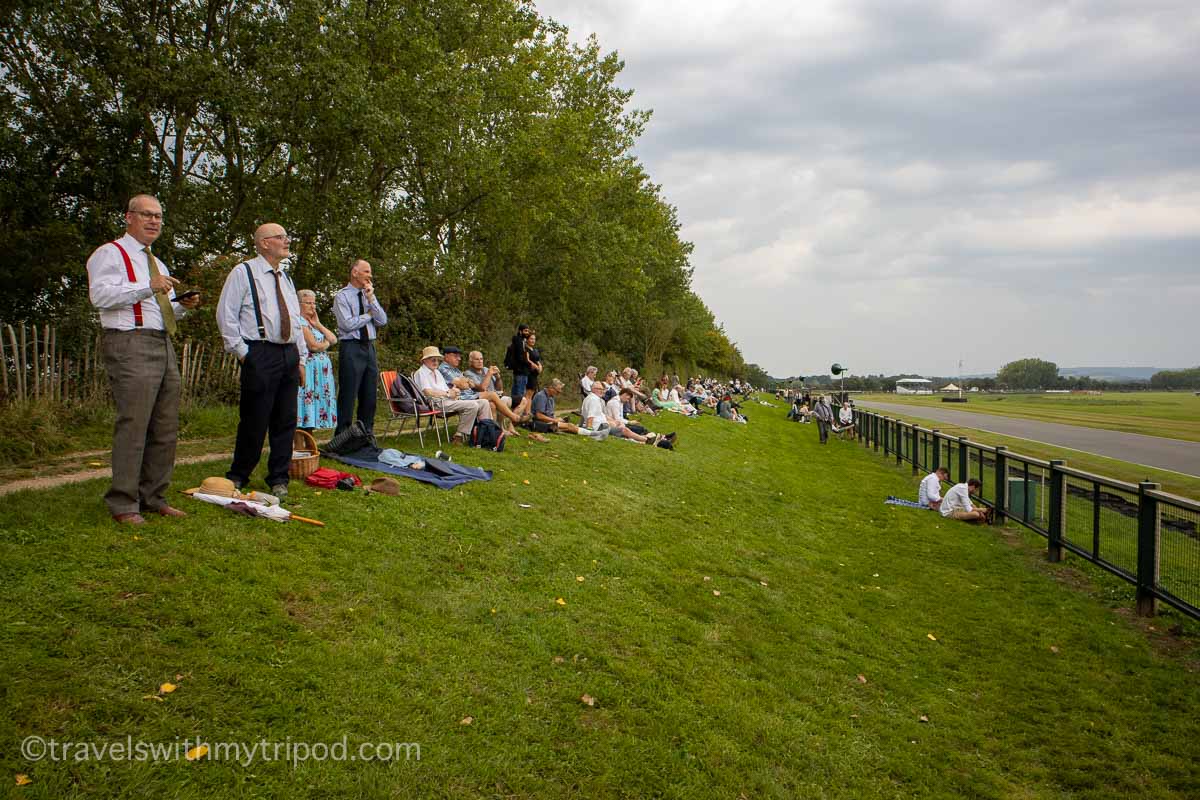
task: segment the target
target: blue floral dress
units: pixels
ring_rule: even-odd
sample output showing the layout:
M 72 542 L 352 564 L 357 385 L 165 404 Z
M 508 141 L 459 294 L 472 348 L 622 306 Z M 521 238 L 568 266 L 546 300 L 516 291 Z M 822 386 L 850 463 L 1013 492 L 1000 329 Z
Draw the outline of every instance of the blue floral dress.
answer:
M 305 386 L 300 387 L 298 393 L 298 413 L 297 426 L 302 428 L 325 429 L 334 429 L 337 424 L 337 412 L 336 389 L 331 360 L 326 352 L 309 354 L 306 364 Z M 318 342 L 325 340 L 325 335 L 302 318 L 300 323 L 308 329 Z

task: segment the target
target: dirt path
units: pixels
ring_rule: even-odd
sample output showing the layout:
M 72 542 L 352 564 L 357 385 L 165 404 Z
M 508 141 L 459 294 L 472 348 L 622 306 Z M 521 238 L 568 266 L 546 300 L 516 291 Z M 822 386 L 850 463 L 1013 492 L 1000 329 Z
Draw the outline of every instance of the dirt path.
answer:
M 0 484 L 0 496 L 19 491 L 48 489 L 63 485 L 101 478 L 111 479 L 111 467 L 95 469 L 16 480 Z M 229 451 L 182 457 L 175 460 L 177 465 L 185 465 L 230 459 Z M 107 456 L 109 452 L 105 451 L 90 455 Z

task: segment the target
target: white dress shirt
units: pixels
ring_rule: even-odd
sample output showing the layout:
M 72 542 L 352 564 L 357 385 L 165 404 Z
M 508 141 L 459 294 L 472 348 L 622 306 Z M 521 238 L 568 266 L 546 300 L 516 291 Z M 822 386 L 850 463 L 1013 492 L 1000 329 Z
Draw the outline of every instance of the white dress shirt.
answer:
M 595 379 L 591 378 L 585 374 L 585 375 L 581 377 L 580 384 L 585 396 L 591 393 L 591 389 Z
M 969 486 L 965 483 L 958 483 L 947 491 L 940 507 L 940 511 L 943 517 L 949 517 L 953 511 L 974 511 L 969 495 Z
M 583 419 L 583 426 L 593 430 L 598 430 L 600 425 L 607 422 L 605 412 L 604 401 L 593 392 L 583 399 L 581 410 L 581 415 Z
M 624 407 L 619 394 L 609 399 L 605 405 L 606 415 L 612 418 L 623 424 L 625 423 Z
M 928 507 L 934 501 L 941 500 L 941 488 L 939 476 L 935 473 L 930 473 L 921 482 L 919 490 L 918 501 L 920 505 Z
M 96 249 L 87 261 L 90 301 L 98 309 L 102 328 L 126 331 L 136 329 L 133 305 L 140 302 L 144 330 L 164 330 L 162 312 L 150 286 L 150 274 L 145 246 L 128 233 L 117 240 L 128 255 L 134 271 L 135 281 L 130 282 L 122 254 L 111 241 Z M 185 315 L 186 309 L 177 302 L 171 302 L 177 319 Z M 170 276 L 164 263 L 156 258 L 160 273 L 164 276 Z M 173 300 L 175 293 L 172 289 L 168 296 Z
M 304 337 L 298 298 L 290 277 L 281 270 L 281 283 L 283 297 L 289 313 L 291 328 L 290 335 L 282 335 L 280 328 L 281 318 L 273 269 L 267 260 L 260 255 L 248 262 L 255 279 L 266 341 L 281 344 L 295 343 L 298 349 L 301 364 L 306 362 L 308 351 Z M 216 311 L 216 321 L 224 342 L 224 349 L 242 359 L 249 351 L 248 341 L 261 340 L 245 267 L 240 262 L 229 274 L 222 290 Z
M 415 382 L 418 388 L 424 393 L 428 390 L 433 390 L 443 393 L 449 392 L 449 387 L 442 374 L 438 369 L 431 369 L 423 363 L 415 375 Z

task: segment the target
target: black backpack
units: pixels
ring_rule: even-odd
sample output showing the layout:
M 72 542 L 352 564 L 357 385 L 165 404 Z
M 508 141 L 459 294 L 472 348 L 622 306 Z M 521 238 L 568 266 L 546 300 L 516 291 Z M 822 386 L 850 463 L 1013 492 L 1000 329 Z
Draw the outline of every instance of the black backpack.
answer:
M 397 412 L 407 414 L 425 414 L 432 410 L 431 404 L 408 375 L 398 372 L 392 384 L 390 401 Z
M 475 421 L 470 437 L 470 444 L 474 447 L 499 452 L 503 451 L 507 434 L 493 420 L 480 419 Z

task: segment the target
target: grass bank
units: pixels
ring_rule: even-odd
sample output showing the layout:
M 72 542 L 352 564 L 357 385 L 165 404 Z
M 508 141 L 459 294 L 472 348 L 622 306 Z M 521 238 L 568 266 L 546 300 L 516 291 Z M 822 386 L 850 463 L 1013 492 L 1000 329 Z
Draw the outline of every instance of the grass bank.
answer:
M 1152 633 L 1125 618 L 1125 604 L 1070 566 L 1048 566 L 1022 533 L 944 523 L 937 515 L 883 506 L 885 495 L 915 492 L 912 477 L 847 441 L 817 445 L 815 427 L 786 423 L 783 410 L 751 405 L 749 427 L 714 419 L 672 421 L 681 438 L 677 453 L 556 436 L 548 446 L 515 440 L 505 454 L 462 451 L 460 459 L 496 470 L 493 481 L 446 492 L 407 482 L 400 497 L 295 490 L 296 510 L 329 523 L 325 529 L 244 519 L 181 498 L 191 517 L 130 530 L 105 519 L 98 482 L 8 497 L 0 510 L 0 688 L 6 700 L 0 729 L 0 769 L 31 776 L 22 797 L 1014 797 L 1193 797 L 1200 793 L 1198 686 L 1189 638 L 1166 634 L 1179 617 L 1161 617 Z M 34 734 L 62 741 L 171 741 L 198 735 L 212 742 L 418 742 L 421 760 L 361 763 L 309 762 L 29 763 L 18 754 L 21 739 Z M 175 487 L 195 486 L 211 467 L 186 467 L 177 472 Z

